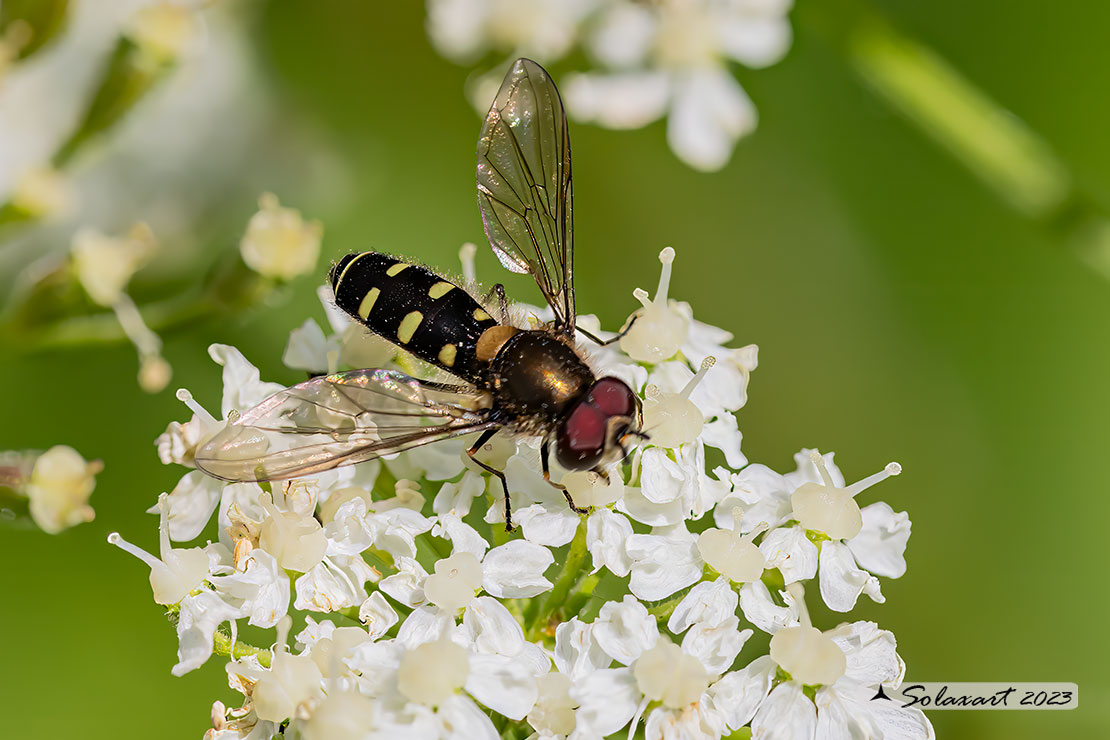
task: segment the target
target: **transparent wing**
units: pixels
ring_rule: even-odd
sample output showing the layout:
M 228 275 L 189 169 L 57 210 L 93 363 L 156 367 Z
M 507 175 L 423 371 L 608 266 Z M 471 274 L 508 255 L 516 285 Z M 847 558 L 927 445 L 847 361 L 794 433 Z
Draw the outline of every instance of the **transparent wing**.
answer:
M 280 480 L 311 474 L 494 427 L 478 404 L 481 398 L 472 388 L 425 383 L 396 371 L 380 369 L 365 369 L 315 378 L 304 383 L 279 391 L 231 422 L 196 452 L 195 461 L 199 469 L 217 478 L 234 481 Z
M 575 306 L 573 283 L 573 235 L 571 157 L 569 134 L 563 105 L 556 86 L 542 67 L 528 59 L 518 59 L 508 72 L 482 128 L 478 146 L 477 184 L 479 205 L 487 238 L 504 267 L 516 273 L 531 273 L 555 315 L 556 328 L 570 334 L 574 334 Z

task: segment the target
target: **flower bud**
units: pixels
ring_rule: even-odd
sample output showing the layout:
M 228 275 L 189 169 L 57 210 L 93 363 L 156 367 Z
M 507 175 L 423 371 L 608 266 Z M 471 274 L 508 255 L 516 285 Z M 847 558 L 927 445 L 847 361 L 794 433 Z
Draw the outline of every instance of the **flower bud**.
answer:
M 398 674 L 398 690 L 411 701 L 431 706 L 440 705 L 463 687 L 469 674 L 469 662 L 467 650 L 446 638 L 422 644 L 406 652 L 401 659 Z
M 29 499 L 29 510 L 32 518 L 43 531 L 54 534 L 80 523 L 92 521 L 95 514 L 87 502 L 95 486 L 95 476 L 104 466 L 98 461 L 86 462 L 82 456 L 71 447 L 60 445 L 47 450 L 35 460 L 25 491 Z
M 281 206 L 276 196 L 266 192 L 259 199 L 260 210 L 252 217 L 239 246 L 243 260 L 251 269 L 266 277 L 281 280 L 287 280 L 314 270 L 319 255 L 322 226 L 318 221 L 305 222 L 299 211 Z
M 709 685 L 709 674 L 698 659 L 683 652 L 682 648 L 664 637 L 638 658 L 633 667 L 633 673 L 640 691 L 649 699 L 660 702 L 665 706 L 676 710 L 696 702 Z
M 474 599 L 476 591 L 482 587 L 482 568 L 477 557 L 467 552 L 460 552 L 436 562 L 433 575 L 429 575 L 425 581 L 424 590 L 427 599 L 446 611 L 454 611 L 466 606 Z

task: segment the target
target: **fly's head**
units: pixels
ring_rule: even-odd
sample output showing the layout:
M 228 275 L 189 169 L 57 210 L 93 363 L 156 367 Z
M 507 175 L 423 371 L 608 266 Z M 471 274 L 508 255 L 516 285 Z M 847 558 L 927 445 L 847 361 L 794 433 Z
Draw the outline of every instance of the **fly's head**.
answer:
M 566 414 L 555 432 L 556 457 L 561 466 L 569 470 L 583 470 L 600 469 L 628 455 L 628 446 L 632 439 L 646 437 L 641 431 L 641 415 L 639 398 L 625 382 L 613 377 L 605 377 L 595 381 L 588 392 Z

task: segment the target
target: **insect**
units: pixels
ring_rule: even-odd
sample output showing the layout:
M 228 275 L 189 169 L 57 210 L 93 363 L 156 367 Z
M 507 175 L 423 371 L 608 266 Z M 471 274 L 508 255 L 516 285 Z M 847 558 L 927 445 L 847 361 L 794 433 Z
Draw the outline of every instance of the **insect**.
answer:
M 378 335 L 459 379 L 457 384 L 422 381 L 391 369 L 364 369 L 318 377 L 276 393 L 231 421 L 194 455 L 198 468 L 217 478 L 234 481 L 282 480 L 314 473 L 469 434 L 479 435 L 466 452 L 475 463 L 499 478 L 504 491 L 506 528 L 513 528 L 506 475 L 475 456 L 497 432 L 539 436 L 543 478 L 564 493 L 571 508 L 582 514 L 564 487 L 550 480 L 549 447 L 563 468 L 574 471 L 593 470 L 604 476 L 606 467 L 627 455 L 629 439 L 642 436 L 640 400 L 627 384 L 614 377 L 596 377 L 576 347 L 576 330 L 601 345 L 601 341 L 576 327 L 570 136 L 560 95 L 547 72 L 535 62 L 519 58 L 507 74 L 481 130 L 478 146 L 477 184 L 479 207 L 489 244 L 507 270 L 533 275 L 555 319 L 531 330 L 510 324 L 503 286 L 496 285 L 484 305 L 462 287 L 424 267 L 378 252 L 351 253 L 333 265 L 329 277 L 338 306 Z

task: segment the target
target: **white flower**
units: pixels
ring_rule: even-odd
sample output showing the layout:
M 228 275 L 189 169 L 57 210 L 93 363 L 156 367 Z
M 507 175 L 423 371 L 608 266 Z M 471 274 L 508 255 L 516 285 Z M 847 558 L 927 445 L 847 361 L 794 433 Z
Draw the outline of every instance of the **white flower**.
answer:
M 655 528 L 650 535 L 635 534 L 628 538 L 627 550 L 632 562 L 629 589 L 636 597 L 650 601 L 664 599 L 679 590 L 697 582 L 702 574 L 702 561 L 697 549 L 697 538 L 681 524 L 670 527 Z
M 790 0 L 767 2 L 763 0 L 666 0 L 648 6 L 626 2 L 613 2 L 603 11 L 588 48 L 611 71 L 588 73 L 568 78 L 564 87 L 569 108 L 577 117 L 614 128 L 640 127 L 664 115 L 669 115 L 667 137 L 672 150 L 689 165 L 702 170 L 717 170 L 727 162 L 736 140 L 756 128 L 755 107 L 725 66 L 729 59 L 757 68 L 777 62 L 786 53 L 791 37 L 787 16 Z
M 460 61 L 469 61 L 491 48 L 511 51 L 516 55 L 532 56 L 542 60 L 554 60 L 562 56 L 576 40 L 577 26 L 592 9 L 600 4 L 600 0 L 428 0 L 428 33 L 437 49 L 445 56 Z
M 319 255 L 322 226 L 318 221 L 305 222 L 298 210 L 282 207 L 275 195 L 265 193 L 259 198 L 259 210 L 251 219 L 240 244 L 240 252 L 245 263 L 252 269 L 266 277 L 282 280 L 288 280 L 314 270 Z
M 96 485 L 95 477 L 103 468 L 101 461 L 87 461 L 73 448 L 61 445 L 50 448 L 35 459 L 23 492 L 29 499 L 29 511 L 36 525 L 47 533 L 55 534 L 75 525 L 93 520 L 95 513 L 87 501 Z

